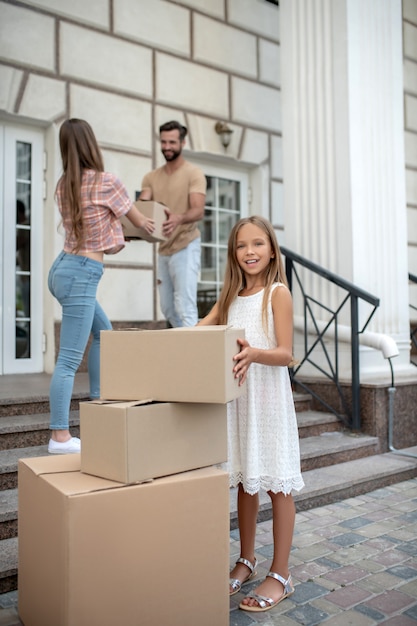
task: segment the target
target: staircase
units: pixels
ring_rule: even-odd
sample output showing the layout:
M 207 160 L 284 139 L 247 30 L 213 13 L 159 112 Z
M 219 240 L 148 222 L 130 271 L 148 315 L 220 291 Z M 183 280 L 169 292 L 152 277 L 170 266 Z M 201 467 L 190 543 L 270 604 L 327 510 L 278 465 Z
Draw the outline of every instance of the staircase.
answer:
M 380 443 L 378 438 L 360 434 L 354 435 L 345 431 L 334 415 L 310 410 L 309 395 L 296 393 L 295 398 L 299 428 L 302 469 L 306 487 L 295 496 L 297 511 L 304 510 L 364 493 L 373 489 L 402 481 L 417 475 L 417 459 L 390 453 L 380 454 Z M 44 374 L 0 376 L 0 594 L 17 588 L 17 536 L 18 532 L 17 509 L 17 467 L 19 458 L 47 455 L 47 443 L 49 439 L 49 407 L 48 394 L 50 377 Z M 76 377 L 70 419 L 71 433 L 79 435 L 78 403 L 88 399 L 88 375 L 80 372 Z M 269 519 L 271 514 L 269 497 L 265 494 L 261 496 L 259 520 Z M 230 529 L 237 528 L 235 500 L 232 493 L 230 512 Z

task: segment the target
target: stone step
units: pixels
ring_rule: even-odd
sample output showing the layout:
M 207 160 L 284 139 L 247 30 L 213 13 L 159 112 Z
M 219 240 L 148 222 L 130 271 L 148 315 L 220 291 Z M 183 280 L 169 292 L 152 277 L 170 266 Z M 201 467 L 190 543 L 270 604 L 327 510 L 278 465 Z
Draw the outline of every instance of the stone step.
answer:
M 0 593 L 6 593 L 17 589 L 18 556 L 18 539 L 15 537 L 1 541 L 0 558 Z
M 35 398 L 19 398 L 15 399 L 11 398 L 2 398 L 0 402 L 0 424 L 4 418 L 5 419 L 15 416 L 38 414 L 49 414 L 49 396 L 40 396 Z M 88 393 L 83 392 L 73 395 L 70 406 L 71 410 L 78 410 L 80 401 L 89 401 Z
M 374 453 L 378 442 L 377 438 L 362 435 L 352 436 L 348 433 L 337 431 L 309 437 L 300 437 L 300 447 L 302 466 L 303 471 L 317 467 L 347 460 Z M 21 416 L 17 418 L 4 418 L 4 422 L 10 422 L 5 428 L 13 429 L 13 420 L 17 419 L 23 429 L 24 439 L 29 438 L 31 444 L 35 442 L 39 445 L 28 445 L 24 447 L 0 449 L 0 490 L 17 488 L 17 475 L 18 459 L 47 455 L 47 445 L 49 437 L 48 430 L 36 430 L 34 422 L 40 416 Z M 77 435 L 79 434 L 77 413 L 72 419 L 72 434 Z M 1 434 L 0 441 L 9 434 L 11 443 L 18 434 L 12 432 Z M 315 417 L 315 423 L 317 428 L 323 414 L 318 413 Z M 32 431 L 26 430 L 28 423 L 32 427 Z
M 47 444 L 39 446 L 32 446 L 25 448 L 20 448 L 0 451 L 0 495 L 3 490 L 5 490 L 17 488 L 17 481 L 18 459 L 44 456 L 48 455 Z
M 50 417 L 49 413 L 37 413 L 33 414 L 24 414 L 0 418 L 0 451 L 33 446 L 42 446 L 48 443 L 50 436 L 49 423 Z M 71 429 L 71 434 L 75 436 L 79 436 L 79 410 L 71 410 L 69 417 L 69 422 Z
M 299 492 L 293 493 L 297 511 L 307 510 L 366 493 L 375 489 L 397 483 L 417 476 L 417 445 L 416 447 L 401 450 L 401 452 L 415 455 L 413 457 L 391 452 L 361 458 L 303 472 L 305 487 Z M 259 522 L 272 518 L 271 503 L 267 494 L 261 491 L 260 499 Z M 231 489 L 230 508 L 230 521 L 231 529 L 237 528 L 236 489 Z
M 10 449 L 44 445 L 47 444 L 50 436 L 49 425 L 49 413 L 35 413 L 33 414 L 26 414 L 3 417 L 0 420 L 0 451 Z M 319 435 L 325 432 L 333 432 L 341 429 L 342 425 L 334 415 L 316 411 L 304 410 L 301 412 L 297 412 L 297 419 L 300 439 L 315 435 Z M 72 410 L 70 413 L 70 422 L 71 431 L 74 436 L 79 436 L 79 410 Z
M 303 472 L 321 467 L 325 467 L 375 454 L 379 452 L 379 439 L 376 437 L 348 432 L 334 431 L 336 432 L 325 432 L 320 435 L 304 438 L 300 438 L 301 468 Z
M 306 409 L 299 411 L 297 406 L 297 421 L 300 438 L 305 438 L 320 435 L 326 432 L 332 432 L 344 430 L 344 425 L 337 418 L 334 414 Z
M 333 433 L 329 435 L 323 435 L 300 439 L 301 466 L 303 473 L 319 467 L 323 467 L 346 461 L 363 457 L 367 454 L 371 454 L 378 442 L 377 438 L 365 436 L 358 436 L 354 437 L 345 433 Z M 13 520 L 17 521 L 17 477 L 18 459 L 47 455 L 47 445 L 41 446 L 6 450 L 0 453 L 0 484 L 4 491 L 0 491 L 0 538 L 13 536 L 13 530 L 17 533 L 17 522 L 13 527 Z M 5 523 L 6 529 L 2 528 Z
M 18 491 L 16 487 L 15 489 L 9 489 L 0 491 L 0 540 L 8 539 L 17 536 L 18 532 L 18 526 L 17 522 L 18 512 Z
M 311 470 L 302 473 L 305 483 L 304 489 L 294 495 L 297 511 L 301 511 L 320 506 L 352 497 L 417 476 L 417 459 L 390 452 Z M 18 553 L 18 541 L 16 537 L 1 540 L 0 557 L 0 594 L 17 589 Z M 6 510 L 8 505 L 17 510 L 17 490 L 11 490 L 2 494 L 4 498 L 4 506 L 0 507 L 1 519 L 14 515 Z M 260 493 L 260 501 L 259 522 L 272 518 L 269 497 L 265 493 Z M 237 529 L 236 489 L 231 489 L 230 508 L 230 530 Z M 401 451 L 417 456 L 417 447 Z
M 40 413 L 49 413 L 49 388 L 51 379 L 50 375 L 43 373 L 37 374 L 26 374 L 6 375 L 0 376 L 0 418 L 20 415 Z M 80 401 L 88 400 L 89 394 L 88 373 L 77 373 L 75 377 L 71 405 L 71 410 L 77 410 Z

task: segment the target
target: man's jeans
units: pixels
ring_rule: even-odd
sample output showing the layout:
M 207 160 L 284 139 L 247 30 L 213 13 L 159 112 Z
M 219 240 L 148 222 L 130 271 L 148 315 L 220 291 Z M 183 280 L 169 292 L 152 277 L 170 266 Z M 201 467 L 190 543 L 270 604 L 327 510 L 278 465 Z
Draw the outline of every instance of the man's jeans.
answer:
M 50 395 L 51 429 L 69 429 L 69 412 L 75 374 L 81 362 L 91 333 L 93 337 L 88 356 L 88 368 L 91 398 L 100 398 L 100 331 L 112 329 L 111 323 L 96 299 L 97 288 L 104 271 L 104 264 L 85 257 L 61 252 L 51 267 L 48 278 L 48 286 L 51 293 L 62 306 L 62 317 L 59 354 L 50 385 Z
M 168 256 L 159 255 L 158 268 L 159 272 L 158 277 L 160 281 L 159 288 L 161 310 L 165 317 L 173 327 L 192 326 L 198 323 L 197 300 L 197 285 L 200 273 L 201 259 L 201 238 L 196 238 L 187 247 L 172 255 Z

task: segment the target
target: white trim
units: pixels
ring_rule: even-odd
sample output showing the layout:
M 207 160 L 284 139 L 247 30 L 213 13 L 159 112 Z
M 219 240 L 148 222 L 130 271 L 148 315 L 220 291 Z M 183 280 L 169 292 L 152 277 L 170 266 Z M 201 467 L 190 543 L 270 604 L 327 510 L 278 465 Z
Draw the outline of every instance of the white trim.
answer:
M 6 124 L 4 128 L 4 140 L 2 148 L 2 157 L 4 161 L 4 175 L 3 186 L 4 192 L 0 208 L 3 226 L 2 239 L 2 279 L 3 283 L 2 298 L 1 330 L 2 338 L 1 367 L 0 374 L 31 373 L 43 371 L 42 337 L 43 307 L 43 237 L 43 206 L 42 195 L 43 173 L 42 165 L 43 145 L 43 133 L 40 131 Z M 31 144 L 31 260 L 30 353 L 30 358 L 15 358 L 16 324 L 16 281 L 15 272 L 16 236 L 16 143 L 19 141 Z

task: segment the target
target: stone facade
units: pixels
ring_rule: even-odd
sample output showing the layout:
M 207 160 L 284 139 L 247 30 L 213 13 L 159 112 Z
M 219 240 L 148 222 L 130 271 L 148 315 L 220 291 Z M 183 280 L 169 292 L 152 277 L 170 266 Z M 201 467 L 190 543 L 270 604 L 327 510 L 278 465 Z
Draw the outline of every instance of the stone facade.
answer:
M 248 213 L 263 213 L 274 224 L 281 242 L 285 244 L 285 226 L 292 207 L 285 207 L 282 98 L 282 75 L 286 60 L 283 56 L 280 17 L 281 8 L 264 0 L 90 0 L 0 0 L 0 124 L 18 124 L 42 129 L 47 157 L 45 173 L 46 191 L 43 203 L 44 243 L 44 273 L 63 242 L 54 225 L 59 221 L 52 191 L 61 170 L 56 131 L 66 117 L 83 117 L 92 124 L 103 150 L 106 168 L 121 177 L 133 199 L 146 172 L 162 163 L 157 136 L 158 126 L 169 119 L 177 119 L 189 127 L 185 158 L 215 165 L 226 173 L 232 168 L 240 168 L 249 179 Z M 98 297 L 115 324 L 159 324 L 163 321 L 159 310 L 156 282 L 156 247 L 136 241 L 114 258 L 108 258 Z M 417 11 L 415 0 L 402 0 L 404 108 L 409 271 L 417 273 Z M 43 302 L 46 333 L 45 371 L 52 371 L 55 355 L 54 327 L 60 318 L 60 309 L 51 301 L 45 285 Z M 215 122 L 225 119 L 233 131 L 230 146 L 225 151 L 214 130 Z M 411 301 L 417 304 L 417 289 L 410 287 Z
M 169 119 L 178 119 L 189 127 L 186 157 L 208 158 L 227 171 L 229 165 L 243 167 L 256 193 L 252 203 L 282 230 L 284 223 L 282 212 L 282 169 L 279 157 L 281 138 L 280 109 L 280 83 L 279 8 L 263 0 L 226 1 L 222 0 L 178 2 L 163 0 L 93 0 L 87 4 L 81 1 L 41 0 L 17 2 L 0 1 L 0 117 L 13 123 L 40 124 L 45 128 L 45 147 L 48 151 L 48 193 L 44 203 L 44 220 L 58 222 L 52 191 L 60 172 L 57 131 L 65 117 L 81 117 L 90 122 L 102 147 L 106 168 L 120 176 L 134 199 L 145 173 L 162 162 L 157 139 L 157 126 Z M 114 322 L 160 322 L 155 273 L 156 252 L 151 245 L 134 242 L 114 258 L 107 258 L 105 275 L 100 286 L 100 300 Z M 233 130 L 232 141 L 226 152 L 214 130 L 215 122 L 226 120 Z M 61 244 L 60 235 L 56 234 L 45 260 L 45 267 Z M 45 292 L 45 306 L 58 322 L 60 313 Z M 53 362 L 53 350 L 45 356 L 50 369 Z M 50 229 L 44 238 L 50 241 Z

